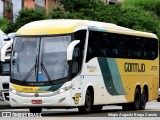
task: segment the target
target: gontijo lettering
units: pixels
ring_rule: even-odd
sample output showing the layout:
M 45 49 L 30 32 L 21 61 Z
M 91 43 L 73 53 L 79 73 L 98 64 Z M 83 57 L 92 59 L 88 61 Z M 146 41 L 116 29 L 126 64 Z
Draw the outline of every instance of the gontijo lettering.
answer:
M 124 71 L 127 72 L 145 72 L 145 64 L 143 63 L 126 63 L 128 62 L 124 63 Z

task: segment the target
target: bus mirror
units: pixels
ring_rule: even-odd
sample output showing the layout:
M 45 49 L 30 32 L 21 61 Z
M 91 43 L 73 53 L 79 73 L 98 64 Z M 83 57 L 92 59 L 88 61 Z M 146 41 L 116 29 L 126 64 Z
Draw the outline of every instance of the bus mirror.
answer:
M 12 40 L 8 42 L 1 48 L 0 53 L 0 61 L 3 62 L 5 61 L 6 53 L 8 48 L 12 46 L 13 41 Z
M 75 40 L 73 41 L 69 44 L 69 45 L 67 49 L 67 58 L 68 62 L 70 60 L 72 60 L 73 52 L 73 51 L 75 47 L 80 41 L 81 40 Z

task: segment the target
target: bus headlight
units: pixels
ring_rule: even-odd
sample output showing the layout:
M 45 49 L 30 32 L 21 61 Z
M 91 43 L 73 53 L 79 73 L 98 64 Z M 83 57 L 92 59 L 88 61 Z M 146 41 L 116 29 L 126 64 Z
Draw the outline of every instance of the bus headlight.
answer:
M 66 90 L 64 89 L 60 89 L 59 92 L 62 93 Z
M 10 92 L 14 94 L 16 94 L 20 92 L 15 90 L 16 89 L 10 88 Z
M 72 85 L 70 85 L 70 86 L 62 88 L 56 91 L 55 90 L 55 94 L 59 94 L 67 91 L 71 89 L 72 87 Z

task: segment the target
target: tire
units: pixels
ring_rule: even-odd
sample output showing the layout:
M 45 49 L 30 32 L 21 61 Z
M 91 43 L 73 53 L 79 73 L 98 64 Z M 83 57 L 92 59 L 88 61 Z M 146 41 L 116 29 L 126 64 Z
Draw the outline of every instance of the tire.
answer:
M 32 107 L 30 108 L 29 109 L 30 113 L 41 113 L 42 109 L 43 108 L 36 107 Z
M 136 88 L 134 97 L 134 101 L 131 106 L 131 109 L 134 110 L 139 110 L 141 102 L 141 94 L 139 89 L 137 88 Z
M 146 93 L 145 89 L 143 89 L 143 93 L 141 95 L 141 101 L 140 106 L 140 110 L 144 110 L 146 106 L 147 100 L 147 91 Z
M 141 99 L 141 94 L 139 89 L 137 88 L 135 89 L 134 102 L 132 103 L 127 103 L 122 105 L 123 110 L 127 111 L 134 110 L 139 110 L 140 109 Z
M 91 112 L 93 105 L 93 96 L 90 91 L 89 88 L 86 93 L 85 99 L 85 103 L 84 106 L 79 106 L 78 108 L 80 113 L 85 113 L 86 114 Z
M 97 112 L 101 112 L 101 111 L 103 107 L 102 105 L 94 105 L 92 108 L 92 112 L 96 113 Z

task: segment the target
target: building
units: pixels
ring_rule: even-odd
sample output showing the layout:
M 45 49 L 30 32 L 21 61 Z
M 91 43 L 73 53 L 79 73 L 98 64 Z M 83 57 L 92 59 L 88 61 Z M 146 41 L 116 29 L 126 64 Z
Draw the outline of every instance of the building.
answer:
M 53 6 L 60 6 L 59 0 L 24 0 L 23 7 L 25 8 L 40 9 L 46 9 L 47 11 L 47 12 L 51 10 Z
M 18 13 L 22 8 L 37 9 L 45 9 L 48 13 L 53 7 L 54 6 L 59 6 L 59 7 L 61 6 L 59 0 L 0 0 L 0 18 L 5 17 L 12 19 L 15 21 L 16 17 L 17 17 Z M 113 4 L 121 2 L 123 2 L 123 0 L 104 0 L 105 3 L 109 4 Z
M 11 19 L 13 18 L 13 9 L 12 0 L 0 0 L 0 13 L 1 15 L 0 16 L 3 17 L 3 16 Z
M 48 13 L 52 8 L 54 6 L 60 6 L 59 0 L 0 0 L 0 17 L 5 17 L 15 20 L 17 16 L 19 11 L 23 8 L 36 9 L 45 9 Z

